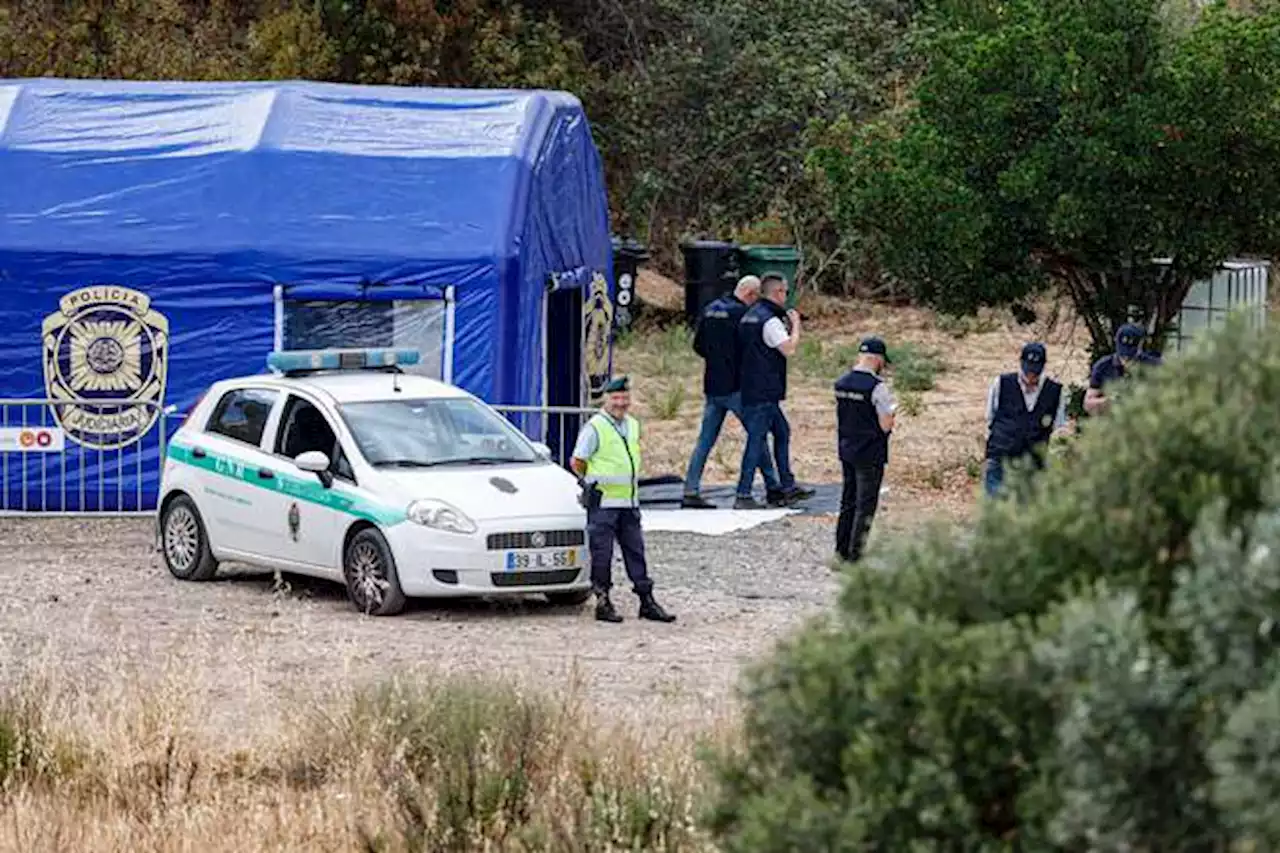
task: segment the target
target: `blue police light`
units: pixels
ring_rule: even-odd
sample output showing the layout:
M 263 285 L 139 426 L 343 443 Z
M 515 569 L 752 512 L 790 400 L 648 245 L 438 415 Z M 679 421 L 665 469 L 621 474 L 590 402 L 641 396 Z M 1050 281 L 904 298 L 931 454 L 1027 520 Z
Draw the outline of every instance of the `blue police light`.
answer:
M 392 349 L 372 348 L 366 349 L 302 350 L 290 351 L 272 351 L 267 358 L 267 364 L 270 369 L 283 373 L 318 370 L 344 370 L 416 365 L 420 360 L 420 353 L 415 349 Z

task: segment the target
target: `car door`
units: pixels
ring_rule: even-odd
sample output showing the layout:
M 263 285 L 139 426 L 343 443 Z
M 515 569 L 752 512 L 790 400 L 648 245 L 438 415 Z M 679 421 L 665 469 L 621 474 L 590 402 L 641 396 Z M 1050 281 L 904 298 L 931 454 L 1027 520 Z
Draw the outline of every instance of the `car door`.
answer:
M 356 486 L 355 476 L 332 419 L 314 398 L 291 390 L 287 395 L 270 444 L 276 484 L 280 499 L 273 510 L 276 516 L 272 523 L 278 533 L 274 543 L 273 556 L 308 573 L 341 576 L 339 557 L 341 541 L 352 518 L 345 509 Z M 308 451 L 321 451 L 331 460 L 328 487 L 316 474 L 300 470 L 294 462 L 297 456 Z
M 282 395 L 279 390 L 265 387 L 238 387 L 227 390 L 215 404 L 204 430 L 195 436 L 186 452 L 192 465 L 199 471 L 200 493 L 196 498 L 209 527 L 211 540 L 219 549 L 237 556 L 256 558 L 268 554 L 271 532 L 265 518 L 274 499 L 271 483 L 271 458 L 261 446 L 267 427 Z

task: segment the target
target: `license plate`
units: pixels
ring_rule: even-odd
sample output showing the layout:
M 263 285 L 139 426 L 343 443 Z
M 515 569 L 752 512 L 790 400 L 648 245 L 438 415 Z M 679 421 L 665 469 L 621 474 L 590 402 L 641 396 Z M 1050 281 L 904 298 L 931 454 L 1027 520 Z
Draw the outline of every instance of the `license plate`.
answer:
M 579 565 L 577 549 L 566 549 L 547 551 L 507 551 L 505 565 L 506 571 L 545 570 L 572 568 Z

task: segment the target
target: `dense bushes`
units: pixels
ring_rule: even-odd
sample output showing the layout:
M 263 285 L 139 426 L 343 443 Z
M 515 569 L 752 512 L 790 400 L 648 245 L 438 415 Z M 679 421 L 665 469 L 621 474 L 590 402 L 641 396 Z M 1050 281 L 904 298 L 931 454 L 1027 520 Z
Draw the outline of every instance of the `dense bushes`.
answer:
M 717 756 L 721 789 L 712 824 L 729 849 L 932 850 L 1224 850 L 1236 842 L 1273 850 L 1280 842 L 1280 824 L 1266 807 L 1280 792 L 1280 742 L 1266 716 L 1280 708 L 1280 626 L 1280 352 L 1280 336 L 1234 326 L 1133 384 L 1109 416 L 1092 420 L 1073 448 L 1027 487 L 1027 500 L 988 503 L 970 530 L 937 530 L 925 538 L 886 549 L 848 571 L 839 614 L 781 646 L 748 680 L 744 749 Z

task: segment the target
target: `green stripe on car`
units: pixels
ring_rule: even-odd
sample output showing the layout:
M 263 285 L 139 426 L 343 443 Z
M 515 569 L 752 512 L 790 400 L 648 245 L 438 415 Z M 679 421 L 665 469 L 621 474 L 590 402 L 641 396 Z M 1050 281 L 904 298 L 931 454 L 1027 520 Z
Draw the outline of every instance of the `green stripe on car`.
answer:
M 275 476 L 269 479 L 259 479 L 256 466 L 230 456 L 208 452 L 200 459 L 194 456 L 190 447 L 182 444 L 170 443 L 166 455 L 175 461 L 259 488 L 284 494 L 295 499 L 326 507 L 353 517 L 365 519 L 384 526 L 394 525 L 406 520 L 405 510 L 375 503 L 351 494 L 339 482 L 327 489 L 313 476 L 295 477 L 273 469 Z

